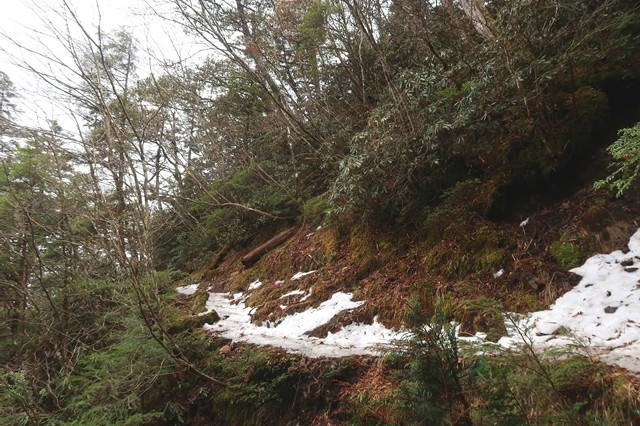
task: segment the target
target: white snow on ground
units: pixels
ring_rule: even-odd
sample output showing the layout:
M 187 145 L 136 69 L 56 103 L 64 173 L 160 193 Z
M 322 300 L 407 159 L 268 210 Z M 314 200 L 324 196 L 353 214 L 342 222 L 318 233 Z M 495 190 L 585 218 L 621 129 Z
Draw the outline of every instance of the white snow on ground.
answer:
M 255 290 L 262 286 L 263 283 L 259 280 L 257 280 L 249 284 L 248 290 L 251 291 Z
M 294 290 L 282 295 L 279 297 L 280 299 L 285 298 L 290 296 L 299 295 L 305 294 L 305 291 L 299 290 Z
M 292 281 L 297 280 L 307 275 L 312 274 L 316 272 L 315 270 L 311 270 L 313 271 L 303 272 L 298 272 L 291 277 L 291 279 Z
M 313 287 L 311 287 L 310 289 L 309 287 L 308 293 L 300 299 L 300 302 L 303 302 L 310 298 L 313 292 Z
M 352 294 L 339 292 L 316 308 L 286 316 L 276 324 L 271 323 L 261 326 L 251 323 L 251 312 L 253 308 L 246 307 L 243 301 L 233 305 L 227 294 L 211 293 L 207 305 L 208 310 L 215 309 L 221 320 L 214 324 L 206 324 L 205 328 L 235 341 L 276 346 L 312 357 L 326 356 L 331 357 L 338 357 L 356 354 L 374 354 L 375 345 L 390 341 L 386 335 L 392 333 L 376 322 L 371 325 L 350 325 L 336 334 L 330 334 L 324 339 L 311 337 L 306 334 L 328 322 L 339 312 L 356 308 L 365 302 L 352 302 Z
M 599 356 L 603 361 L 621 366 L 633 371 L 640 372 L 640 230 L 631 237 L 629 244 L 630 252 L 615 251 L 609 254 L 594 255 L 581 266 L 570 271 L 584 277 L 576 287 L 561 297 L 547 310 L 533 313 L 515 324 L 522 330 L 526 330 L 534 346 L 540 348 L 550 348 L 574 345 L 575 351 Z M 515 332 L 509 337 L 502 338 L 498 343 L 504 346 L 510 346 L 520 340 Z M 565 332 L 554 335 L 558 331 L 569 331 L 570 335 Z
M 309 337 L 308 333 L 318 327 L 327 323 L 340 312 L 353 309 L 362 305 L 364 301 L 352 301 L 353 294 L 338 292 L 317 307 L 287 316 L 277 322 L 259 326 L 251 322 L 251 313 L 256 309 L 245 305 L 246 296 L 241 293 L 230 294 L 226 293 L 211 293 L 206 305 L 207 311 L 215 310 L 221 319 L 214 324 L 205 324 L 205 328 L 232 340 L 280 347 L 286 350 L 312 357 L 339 357 L 353 355 L 373 355 L 377 353 L 376 347 L 388 345 L 390 341 L 399 337 L 398 333 L 386 328 L 375 320 L 372 325 L 356 324 L 349 324 L 336 333 L 329 333 L 326 338 Z M 181 294 L 193 294 L 198 285 L 192 285 L 178 288 Z M 293 294 L 303 294 L 304 292 L 294 291 Z
M 599 356 L 605 362 L 618 365 L 640 373 L 640 230 L 630 238 L 628 254 L 621 251 L 593 256 L 581 266 L 571 271 L 584 277 L 576 287 L 558 299 L 549 309 L 524 316 L 513 315 L 505 322 L 509 336 L 499 340 L 498 346 L 513 348 L 523 343 L 522 334 L 538 350 L 556 348 Z M 204 327 L 232 340 L 276 346 L 312 357 L 324 356 L 337 357 L 360 354 L 376 354 L 378 349 L 405 335 L 402 331 L 389 330 L 376 321 L 372 325 L 350 324 L 324 338 L 309 337 L 308 333 L 319 326 L 328 323 L 337 313 L 361 306 L 366 301 L 352 301 L 352 293 L 337 293 L 316 308 L 284 317 L 276 324 L 271 323 L 259 326 L 251 322 L 251 314 L 254 309 L 244 305 L 248 293 L 224 294 L 211 292 L 206 310 L 215 309 L 221 318 L 219 322 Z M 473 338 L 461 337 L 461 340 L 483 343 L 486 334 L 478 333 Z M 177 288 L 181 294 L 193 294 L 198 285 Z M 291 281 L 316 271 L 296 273 Z M 281 297 L 304 294 L 301 290 L 295 290 Z
M 194 294 L 197 289 L 199 285 L 200 284 L 194 284 L 189 285 L 181 287 L 177 289 L 179 293 L 186 295 L 190 295 Z

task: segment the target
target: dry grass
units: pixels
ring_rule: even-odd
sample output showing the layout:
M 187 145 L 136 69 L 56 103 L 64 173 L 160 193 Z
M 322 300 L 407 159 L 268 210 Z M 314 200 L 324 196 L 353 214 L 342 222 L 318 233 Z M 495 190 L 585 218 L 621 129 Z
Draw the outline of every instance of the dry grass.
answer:
M 391 379 L 391 371 L 383 357 L 374 362 L 371 366 L 362 376 L 357 382 L 343 387 L 339 395 L 340 398 L 346 406 L 350 406 L 352 418 L 356 419 L 361 424 L 397 424 L 397 419 L 395 414 L 396 400 L 397 396 L 396 389 L 396 385 Z

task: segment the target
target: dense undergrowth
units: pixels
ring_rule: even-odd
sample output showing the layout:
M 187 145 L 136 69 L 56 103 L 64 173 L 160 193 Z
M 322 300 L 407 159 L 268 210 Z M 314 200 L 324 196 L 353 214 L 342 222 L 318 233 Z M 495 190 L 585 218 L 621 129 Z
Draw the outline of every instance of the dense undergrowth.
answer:
M 557 353 L 542 355 L 526 344 L 517 349 L 495 353 L 479 351 L 471 347 L 462 348 L 444 306 L 440 305 L 432 317 L 425 317 L 418 308 L 409 336 L 398 344 L 397 349 L 385 358 L 384 374 L 398 385 L 384 390 L 364 389 L 351 397 L 355 404 L 356 424 L 476 424 L 480 425 L 553 424 L 635 424 L 640 416 L 637 385 L 622 373 L 605 366 L 595 359 Z M 461 356 L 463 348 L 467 355 Z

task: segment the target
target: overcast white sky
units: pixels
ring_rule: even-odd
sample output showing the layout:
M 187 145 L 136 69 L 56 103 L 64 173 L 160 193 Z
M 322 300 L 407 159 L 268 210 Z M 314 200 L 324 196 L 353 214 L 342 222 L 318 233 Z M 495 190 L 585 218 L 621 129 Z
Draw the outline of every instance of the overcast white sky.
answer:
M 37 56 L 18 49 L 8 40 L 7 36 L 17 41 L 20 45 L 40 51 L 45 49 L 44 45 L 62 59 L 65 55 L 64 49 L 54 40 L 49 39 L 49 31 L 43 21 L 48 20 L 59 26 L 64 26 L 64 20 L 60 14 L 64 12 L 63 0 L 4 0 L 0 17 L 0 31 L 3 35 L 0 39 L 0 70 L 5 72 L 14 83 L 21 98 L 18 105 L 21 115 L 21 122 L 29 124 L 43 123 L 50 118 L 60 119 L 60 113 L 55 105 L 41 99 L 46 87 L 38 83 L 33 76 L 13 64 L 16 57 L 30 63 L 38 62 Z M 76 12 L 85 27 L 95 33 L 99 24 L 104 32 L 110 32 L 123 27 L 134 35 L 139 43 L 141 55 L 145 65 L 141 65 L 140 74 L 146 74 L 154 61 L 143 56 L 145 51 L 150 51 L 154 55 L 169 60 L 177 59 L 178 53 L 183 57 L 197 49 L 189 41 L 180 28 L 152 14 L 147 7 L 147 1 L 164 14 L 171 14 L 170 2 L 142 0 L 66 0 Z

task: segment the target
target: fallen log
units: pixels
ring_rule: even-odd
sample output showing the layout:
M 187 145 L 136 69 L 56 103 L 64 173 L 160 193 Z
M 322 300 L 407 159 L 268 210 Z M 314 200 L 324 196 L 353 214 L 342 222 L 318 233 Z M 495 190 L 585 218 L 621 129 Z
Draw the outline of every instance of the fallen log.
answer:
M 250 267 L 262 257 L 266 253 L 280 245 L 295 233 L 297 227 L 292 227 L 278 234 L 266 242 L 251 251 L 241 258 L 241 263 L 246 267 Z
M 203 277 L 207 277 L 208 274 L 219 266 L 230 251 L 232 247 L 232 243 L 228 243 L 220 249 L 209 264 L 203 271 Z

